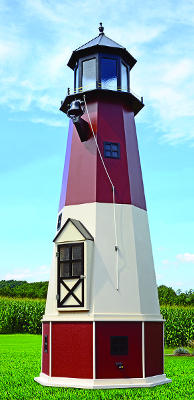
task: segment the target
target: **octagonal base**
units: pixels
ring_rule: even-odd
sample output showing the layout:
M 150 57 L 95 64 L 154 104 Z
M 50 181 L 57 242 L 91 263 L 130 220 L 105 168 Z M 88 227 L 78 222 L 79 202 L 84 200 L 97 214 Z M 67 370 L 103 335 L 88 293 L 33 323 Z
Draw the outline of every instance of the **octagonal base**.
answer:
M 152 387 L 163 384 L 170 383 L 172 379 L 168 379 L 165 374 L 144 378 L 115 379 L 82 379 L 72 378 L 50 377 L 42 373 L 41 373 L 39 377 L 35 377 L 34 380 L 44 386 L 67 387 L 79 388 L 86 389 L 110 389 L 119 388 L 148 387 Z

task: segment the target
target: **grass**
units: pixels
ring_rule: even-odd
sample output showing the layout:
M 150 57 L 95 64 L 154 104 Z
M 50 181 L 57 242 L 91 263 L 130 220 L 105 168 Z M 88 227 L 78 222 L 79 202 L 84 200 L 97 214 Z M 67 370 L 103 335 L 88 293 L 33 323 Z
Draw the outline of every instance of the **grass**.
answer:
M 123 399 L 129 400 L 138 399 L 148 400 L 152 399 L 165 400 L 171 399 L 175 400 L 179 399 L 183 400 L 187 399 L 191 400 L 192 396 L 192 379 L 194 371 L 192 371 L 193 357 L 165 357 L 165 372 L 169 378 L 172 378 L 173 383 L 166 385 L 160 386 L 153 388 L 131 389 L 101 390 L 87 390 L 63 388 L 56 388 L 44 387 L 34 382 L 33 378 L 39 375 L 40 371 L 41 355 L 41 335 L 17 334 L 13 335 L 0 335 L 0 372 L 1 376 L 0 385 L 0 400 L 34 400 L 38 399 L 45 400 L 64 400 L 85 399 L 110 400 L 114 399 L 118 400 Z
M 174 352 L 177 348 L 178 347 L 165 347 L 164 350 L 164 354 L 167 355 L 173 354 Z M 191 347 L 181 346 L 179 347 L 183 347 L 188 350 L 191 355 L 193 351 L 193 349 Z

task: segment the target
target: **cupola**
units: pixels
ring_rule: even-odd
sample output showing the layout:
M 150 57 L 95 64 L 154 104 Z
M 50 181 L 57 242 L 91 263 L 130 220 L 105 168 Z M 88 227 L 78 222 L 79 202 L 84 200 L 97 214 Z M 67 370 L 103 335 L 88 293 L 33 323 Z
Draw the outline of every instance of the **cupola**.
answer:
M 66 98 L 61 104 L 60 110 L 67 113 L 69 105 L 74 100 L 83 98 L 82 93 L 86 94 L 88 98 L 93 96 L 93 94 L 101 96 L 99 92 L 103 90 L 103 96 L 110 96 L 110 91 L 114 93 L 114 97 L 121 96 L 124 102 L 127 101 L 135 115 L 140 111 L 143 106 L 143 98 L 139 99 L 131 92 L 130 85 L 130 71 L 136 63 L 136 59 L 121 45 L 106 36 L 104 32 L 104 28 L 100 22 L 99 31 L 99 35 L 85 44 L 73 51 L 67 65 L 74 71 L 74 82 L 72 90 L 68 89 Z
M 76 93 L 79 91 L 86 91 L 99 88 L 110 90 L 129 92 L 129 79 L 130 69 L 135 65 L 136 61 L 126 49 L 114 41 L 107 37 L 104 33 L 104 28 L 100 22 L 99 32 L 98 36 L 74 51 L 73 52 L 68 63 L 69 67 L 74 70 L 74 89 Z

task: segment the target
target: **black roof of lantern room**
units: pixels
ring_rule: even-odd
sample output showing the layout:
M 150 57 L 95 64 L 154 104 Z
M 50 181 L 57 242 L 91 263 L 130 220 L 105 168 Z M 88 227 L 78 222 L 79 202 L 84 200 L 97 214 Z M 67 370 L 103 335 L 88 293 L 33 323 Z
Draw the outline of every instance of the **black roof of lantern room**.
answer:
M 102 51 L 102 52 L 106 51 L 107 53 L 120 55 L 127 62 L 131 69 L 135 65 L 136 61 L 136 60 L 126 49 L 126 48 L 120 45 L 116 42 L 109 38 L 103 33 L 104 29 L 101 24 L 99 30 L 100 32 L 98 36 L 88 42 L 75 50 L 73 52 L 69 60 L 67 65 L 72 69 L 74 69 L 76 64 L 77 60 L 83 56 L 85 56 L 98 52 Z

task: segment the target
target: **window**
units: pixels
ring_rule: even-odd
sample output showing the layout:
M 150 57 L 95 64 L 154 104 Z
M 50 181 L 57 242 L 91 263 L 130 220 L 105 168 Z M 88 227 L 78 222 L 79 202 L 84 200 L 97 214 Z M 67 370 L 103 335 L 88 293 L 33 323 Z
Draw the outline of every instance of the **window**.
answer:
M 48 335 L 44 335 L 44 352 L 48 353 Z
M 57 296 L 57 305 L 59 308 L 72 307 L 84 307 L 84 243 L 76 243 L 74 244 L 64 244 L 58 246 L 58 250 L 57 254 L 58 260 L 58 273 Z
M 79 91 L 78 90 L 79 82 L 79 70 L 78 65 L 75 69 L 75 92 Z
M 113 90 L 117 90 L 117 60 L 115 59 L 107 58 L 103 58 L 102 56 L 101 61 L 101 88 L 104 89 Z
M 62 214 L 62 213 L 58 216 L 57 229 L 58 230 L 59 230 L 61 226 Z
M 120 157 L 120 144 L 118 143 L 104 142 L 104 157 L 109 158 L 119 159 Z
M 83 70 L 82 81 L 82 89 L 83 91 L 90 90 L 96 88 L 96 59 L 94 58 L 92 59 L 83 61 L 82 66 Z
M 128 355 L 128 337 L 126 336 L 111 336 L 110 341 L 110 349 L 111 355 Z
M 126 92 L 127 90 L 128 92 L 128 70 L 125 64 L 121 63 L 121 90 Z
M 83 260 L 84 252 L 83 243 L 78 243 L 80 244 L 73 244 L 63 245 L 59 246 L 59 277 L 62 278 L 78 277 L 83 274 L 84 270 L 84 265 Z

